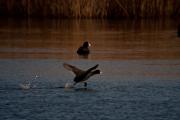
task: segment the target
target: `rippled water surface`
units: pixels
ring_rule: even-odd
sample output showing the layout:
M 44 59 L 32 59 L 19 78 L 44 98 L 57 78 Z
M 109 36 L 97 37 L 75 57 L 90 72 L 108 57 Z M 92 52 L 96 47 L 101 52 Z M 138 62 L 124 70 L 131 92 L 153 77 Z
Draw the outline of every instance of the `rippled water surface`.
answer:
M 180 40 L 177 36 L 176 31 L 177 22 L 169 20 L 163 21 L 155 21 L 151 20 L 147 21 L 109 20 L 23 20 L 1 19 L 0 26 L 0 117 L 1 120 L 59 120 L 63 119 L 68 120 L 122 120 L 179 120 L 180 102 Z M 87 69 L 99 63 L 99 68 L 103 73 L 90 78 L 87 83 L 87 88 L 84 88 L 83 84 L 78 84 L 73 88 L 63 88 L 68 83 L 72 83 L 74 75 L 61 66 L 65 62 L 74 65 L 82 69 Z M 91 54 L 87 57 L 79 57 L 76 53 L 77 48 L 87 39 L 91 44 Z

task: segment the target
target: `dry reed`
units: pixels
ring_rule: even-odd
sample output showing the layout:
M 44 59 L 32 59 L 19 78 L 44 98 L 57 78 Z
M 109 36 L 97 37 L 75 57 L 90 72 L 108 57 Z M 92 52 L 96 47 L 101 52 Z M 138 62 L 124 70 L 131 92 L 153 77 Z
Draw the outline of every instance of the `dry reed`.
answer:
M 151 18 L 172 17 L 179 17 L 180 15 L 180 0 L 0 0 L 0 16 L 7 16 L 40 17 L 47 17 L 68 18 L 120 18 Z

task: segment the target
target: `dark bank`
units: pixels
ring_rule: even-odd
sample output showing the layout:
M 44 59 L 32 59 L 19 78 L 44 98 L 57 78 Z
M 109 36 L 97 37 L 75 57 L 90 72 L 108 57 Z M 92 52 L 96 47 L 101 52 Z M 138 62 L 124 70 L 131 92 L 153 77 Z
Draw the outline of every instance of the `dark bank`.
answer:
M 180 16 L 180 1 L 178 0 L 1 0 L 0 3 L 0 16 L 13 17 L 43 17 L 48 18 L 46 17 L 53 18 L 167 18 L 175 18 Z

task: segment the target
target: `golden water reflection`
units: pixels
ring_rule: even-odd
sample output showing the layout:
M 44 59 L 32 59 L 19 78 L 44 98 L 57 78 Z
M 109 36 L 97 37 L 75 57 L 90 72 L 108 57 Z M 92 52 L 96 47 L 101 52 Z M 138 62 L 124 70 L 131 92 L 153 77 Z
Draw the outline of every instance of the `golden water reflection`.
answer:
M 46 58 L 69 59 L 79 59 L 76 53 L 77 48 L 81 45 L 83 41 L 88 40 L 92 44 L 91 49 L 91 53 L 88 59 L 112 60 L 127 59 L 180 59 L 180 40 L 176 34 L 176 22 L 171 20 L 161 21 L 150 20 L 138 21 L 116 20 L 36 20 L 22 20 L 2 19 L 0 22 L 0 59 L 11 58 L 40 58 L 44 59 Z

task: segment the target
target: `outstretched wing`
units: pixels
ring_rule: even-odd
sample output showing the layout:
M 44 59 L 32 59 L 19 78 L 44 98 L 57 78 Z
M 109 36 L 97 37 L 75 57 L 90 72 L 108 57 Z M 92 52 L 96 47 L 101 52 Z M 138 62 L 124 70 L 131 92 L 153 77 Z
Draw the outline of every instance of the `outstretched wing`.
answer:
M 75 75 L 79 75 L 80 73 L 84 72 L 84 71 L 76 67 L 66 63 L 63 63 L 64 68 L 66 68 L 68 70 L 72 71 Z
M 93 67 L 88 69 L 86 72 L 90 72 L 95 69 L 100 65 L 98 64 L 97 64 Z

